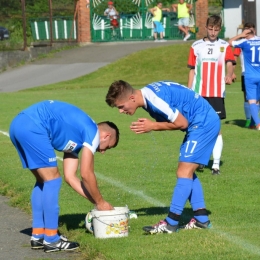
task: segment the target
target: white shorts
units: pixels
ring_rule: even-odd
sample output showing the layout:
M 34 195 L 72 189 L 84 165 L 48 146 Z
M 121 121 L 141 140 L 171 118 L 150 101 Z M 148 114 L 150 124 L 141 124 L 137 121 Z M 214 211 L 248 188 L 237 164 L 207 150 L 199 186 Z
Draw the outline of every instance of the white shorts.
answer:
M 189 17 L 184 17 L 186 18 L 179 18 L 178 23 L 179 26 L 184 26 L 188 27 L 189 25 Z

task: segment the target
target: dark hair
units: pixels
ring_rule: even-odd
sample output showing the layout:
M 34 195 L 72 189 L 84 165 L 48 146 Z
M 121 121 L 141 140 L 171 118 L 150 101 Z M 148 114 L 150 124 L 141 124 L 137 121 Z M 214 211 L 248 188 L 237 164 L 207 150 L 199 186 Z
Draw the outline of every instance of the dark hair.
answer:
M 247 29 L 251 28 L 254 28 L 255 30 L 255 24 L 250 22 L 246 22 L 248 23 L 245 23 L 243 28 L 249 28 Z
M 117 80 L 119 81 L 114 81 L 110 86 L 108 92 L 106 96 L 106 102 L 109 106 L 113 107 L 115 106 L 115 102 L 120 98 L 127 96 L 129 94 L 133 93 L 133 87 L 128 83 L 122 80 Z
M 113 122 L 109 121 L 105 121 L 98 123 L 98 125 L 105 124 L 106 124 L 111 128 L 115 130 L 116 134 L 116 141 L 114 146 L 112 147 L 116 147 L 119 141 L 119 135 L 120 135 L 118 127 Z

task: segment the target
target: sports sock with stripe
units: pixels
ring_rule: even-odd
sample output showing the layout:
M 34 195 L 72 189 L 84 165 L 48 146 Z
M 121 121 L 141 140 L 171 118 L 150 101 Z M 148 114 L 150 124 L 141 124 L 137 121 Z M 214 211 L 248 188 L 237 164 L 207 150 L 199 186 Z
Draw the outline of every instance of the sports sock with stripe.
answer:
M 193 182 L 191 194 L 190 193 L 189 200 L 192 207 L 193 211 L 197 211 L 199 209 L 206 209 L 205 204 L 203 190 L 202 186 L 199 179 L 198 178 L 194 172 L 193 178 Z M 208 221 L 209 220 L 207 215 L 198 215 L 200 216 L 195 216 L 193 217 L 199 221 L 199 222 L 204 223 Z
M 43 192 L 43 183 L 37 182 L 36 182 L 34 187 L 32 191 L 31 197 L 32 217 L 32 236 L 35 238 L 43 238 L 44 234 L 44 224 L 43 205 L 43 198 L 42 200 Z
M 59 197 L 59 193 L 61 186 L 62 180 L 60 176 L 59 178 L 44 182 L 43 195 L 43 199 L 44 203 L 43 205 L 44 213 L 45 231 L 44 240 L 49 243 L 52 243 L 58 241 L 60 237 L 57 233 L 58 226 L 59 208 L 58 201 Z

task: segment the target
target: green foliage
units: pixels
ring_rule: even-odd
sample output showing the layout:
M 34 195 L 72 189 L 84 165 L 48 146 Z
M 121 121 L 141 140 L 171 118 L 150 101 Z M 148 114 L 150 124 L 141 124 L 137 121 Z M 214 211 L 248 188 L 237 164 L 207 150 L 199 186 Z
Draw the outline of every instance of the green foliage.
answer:
M 217 6 L 222 7 L 223 5 L 223 0 L 208 0 L 208 5 L 211 6 Z
M 138 6 L 134 4 L 134 3 L 130 1 L 118 0 L 114 0 L 113 2 L 116 9 L 120 14 L 133 14 L 138 12 Z M 104 14 L 104 12 L 108 7 L 107 2 L 109 1 L 103 1 L 97 6 L 96 7 L 92 7 L 92 12 L 101 16 L 105 15 Z

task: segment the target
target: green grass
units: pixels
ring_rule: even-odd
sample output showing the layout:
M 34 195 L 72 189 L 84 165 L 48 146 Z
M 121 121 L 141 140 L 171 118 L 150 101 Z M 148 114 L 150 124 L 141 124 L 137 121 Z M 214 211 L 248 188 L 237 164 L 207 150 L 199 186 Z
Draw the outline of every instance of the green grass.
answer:
M 107 90 L 112 81 L 121 78 L 139 87 L 154 80 L 170 79 L 186 84 L 189 72 L 186 67 L 189 45 L 183 44 L 142 51 L 124 58 L 93 73 L 72 81 L 13 93 L 0 93 L 0 103 L 0 131 L 8 131 L 10 122 L 17 112 L 33 103 L 45 99 L 58 99 L 75 104 L 89 113 L 96 122 L 107 120 L 113 121 L 118 125 L 121 134 L 118 147 L 108 151 L 103 155 L 95 154 L 95 171 L 97 175 L 99 187 L 105 199 L 115 206 L 127 206 L 138 214 L 138 219 L 131 219 L 129 236 L 125 238 L 107 239 L 101 240 L 85 232 L 84 219 L 87 212 L 93 208 L 91 204 L 77 194 L 63 182 L 60 197 L 60 231 L 71 239 L 81 243 L 81 255 L 78 259 L 114 260 L 153 259 L 185 259 L 189 260 L 220 259 L 260 259 L 260 250 L 258 217 L 260 213 L 259 204 L 259 132 L 249 130 L 244 128 L 243 98 L 239 82 L 227 87 L 226 105 L 227 119 L 222 121 L 222 129 L 224 144 L 220 176 L 212 176 L 209 168 L 198 174 L 203 186 L 207 206 L 213 226 L 212 230 L 184 230 L 171 235 L 160 235 L 148 236 L 143 234 L 142 229 L 144 225 L 153 224 L 166 216 L 176 180 L 175 174 L 179 155 L 179 147 L 184 135 L 181 131 L 156 132 L 140 135 L 136 135 L 129 130 L 130 123 L 139 117 L 149 117 L 141 108 L 133 117 L 120 115 L 116 109 L 109 108 L 104 101 Z M 11 203 L 30 213 L 30 193 L 34 183 L 33 175 L 27 170 L 22 170 L 18 156 L 8 137 L 0 134 L 0 140 L 4 148 L 0 152 L 1 157 L 0 192 L 11 197 Z M 186 223 L 193 214 L 188 203 L 184 210 L 181 222 Z M 237 66 L 238 79 L 240 67 Z

